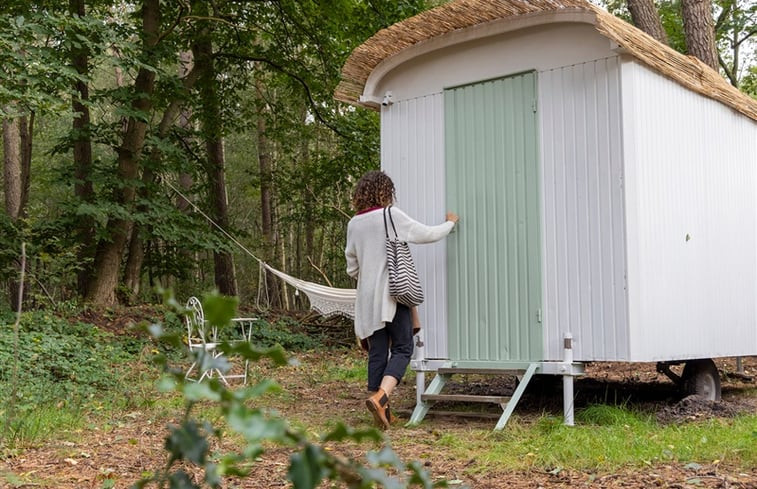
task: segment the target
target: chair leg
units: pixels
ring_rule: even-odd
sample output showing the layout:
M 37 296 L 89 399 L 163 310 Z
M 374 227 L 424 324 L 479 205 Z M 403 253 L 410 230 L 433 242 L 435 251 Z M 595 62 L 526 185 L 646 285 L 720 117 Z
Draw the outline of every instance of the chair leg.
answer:
M 191 365 L 190 367 L 185 374 L 185 380 L 193 381 L 195 380 L 191 378 L 192 371 L 194 370 L 197 365 L 197 361 L 194 361 Z

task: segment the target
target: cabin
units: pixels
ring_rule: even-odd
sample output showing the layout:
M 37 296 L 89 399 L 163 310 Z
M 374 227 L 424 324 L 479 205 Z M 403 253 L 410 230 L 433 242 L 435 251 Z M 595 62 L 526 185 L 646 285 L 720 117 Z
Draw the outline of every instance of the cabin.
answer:
M 443 386 L 453 374 L 517 372 L 522 381 L 496 427 L 503 427 L 532 374 L 563 375 L 566 423 L 572 424 L 572 377 L 582 374 L 585 361 L 653 362 L 692 392 L 720 398 L 719 376 L 712 358 L 757 355 L 757 101 L 732 88 L 719 74 L 696 59 L 677 52 L 586 0 L 456 0 L 381 30 L 355 50 L 345 64 L 335 98 L 381 112 L 381 167 L 396 181 L 398 206 L 423 223 L 439 223 L 448 209 L 462 216 L 458 228 L 443 242 L 413 249 L 427 298 L 420 310 L 424 327 L 412 366 L 418 376 L 418 404 L 410 422 L 419 423 L 435 400 L 444 400 Z M 682 375 L 668 366 L 685 362 Z M 424 374 L 436 373 L 428 386 Z

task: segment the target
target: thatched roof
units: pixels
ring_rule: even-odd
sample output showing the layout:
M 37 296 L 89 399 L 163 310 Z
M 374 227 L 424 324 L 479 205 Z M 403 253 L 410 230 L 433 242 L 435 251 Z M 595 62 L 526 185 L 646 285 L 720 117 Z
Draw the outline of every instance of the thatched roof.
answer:
M 581 12 L 590 15 L 597 31 L 623 48 L 642 63 L 689 89 L 725 104 L 757 122 L 757 101 L 739 91 L 728 83 L 716 72 L 694 57 L 681 54 L 667 46 L 662 44 L 635 27 L 584 0 L 454 0 L 448 3 L 417 15 L 381 30 L 353 51 L 343 68 L 341 81 L 335 92 L 335 98 L 352 104 L 361 105 L 360 98 L 370 74 L 382 61 L 386 60 L 408 48 L 455 31 L 496 21 L 516 20 L 521 17 L 544 13 L 556 14 Z

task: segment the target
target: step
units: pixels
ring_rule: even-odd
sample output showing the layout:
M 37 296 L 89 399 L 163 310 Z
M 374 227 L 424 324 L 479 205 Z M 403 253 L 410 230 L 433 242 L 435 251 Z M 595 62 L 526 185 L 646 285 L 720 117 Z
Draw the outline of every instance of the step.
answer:
M 421 401 L 433 401 L 437 402 L 441 401 L 456 402 L 470 402 L 491 403 L 503 405 L 507 403 L 511 398 L 507 396 L 490 396 L 472 395 L 450 394 L 421 394 Z
M 459 375 L 468 374 L 493 375 L 498 375 L 502 376 L 507 375 L 522 375 L 525 370 L 513 369 L 502 369 L 480 368 L 458 368 L 442 367 L 437 370 L 437 373 L 442 374 L 461 374 Z

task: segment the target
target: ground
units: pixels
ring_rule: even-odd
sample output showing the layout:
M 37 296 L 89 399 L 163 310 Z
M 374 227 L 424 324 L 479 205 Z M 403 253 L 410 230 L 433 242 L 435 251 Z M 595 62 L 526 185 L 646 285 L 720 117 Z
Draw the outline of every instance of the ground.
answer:
M 433 477 L 451 480 L 451 487 L 465 486 L 478 489 L 511 488 L 553 488 L 575 486 L 598 488 L 757 488 L 757 467 L 745 471 L 715 463 L 708 465 L 659 464 L 642 469 L 630 468 L 611 474 L 595 474 L 563 469 L 555 470 L 536 469 L 516 472 L 483 473 L 468 469 L 475 466 L 477 460 L 451 456 L 437 441 L 446 430 L 493 427 L 495 420 L 429 416 L 420 427 L 410 431 L 397 422 L 386 434 L 403 460 L 421 460 Z M 114 480 L 117 488 L 127 488 L 147 472 L 162 466 L 167 458 L 163 448 L 166 418 L 156 417 L 154 412 L 126 412 L 118 419 L 71 435 L 64 441 L 53 441 L 0 461 L 0 475 L 14 473 L 17 482 L 6 476 L 9 487 L 88 488 L 102 489 L 106 480 Z M 755 386 L 755 379 L 748 376 L 757 374 L 757 358 L 746 358 L 744 364 L 747 375 L 737 375 L 734 359 L 717 360 L 723 383 L 723 402 L 715 403 L 689 398 L 678 400 L 669 380 L 656 372 L 653 364 L 592 364 L 587 367 L 587 375 L 576 383 L 577 403 L 583 404 L 605 399 L 627 399 L 654 406 L 662 423 L 675 423 L 703 417 L 727 417 L 742 412 L 757 412 L 757 396 L 741 394 Z M 360 364 L 362 355 L 355 349 L 297 355 L 301 364 L 283 370 L 261 365 L 254 366 L 254 376 L 276 376 L 283 389 L 270 403 L 301 426 L 319 426 L 320 421 L 340 415 L 346 423 L 360 428 L 370 425 L 370 416 L 364 408 L 365 391 L 360 380 L 323 380 L 323 372 L 345 360 Z M 264 489 L 289 486 L 286 478 L 289 450 L 273 447 L 257 462 L 250 477 L 229 487 Z M 559 390 L 548 380 L 531 385 L 515 413 L 520 422 L 527 423 L 547 413 L 561 414 L 562 399 Z M 414 384 L 411 378 L 399 387 L 393 402 L 401 421 L 406 420 L 414 403 Z M 504 378 L 499 381 L 468 380 L 468 391 L 501 392 L 512 388 L 515 380 Z M 357 445 L 335 447 L 344 455 L 361 458 L 365 448 Z

